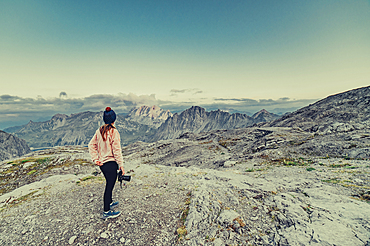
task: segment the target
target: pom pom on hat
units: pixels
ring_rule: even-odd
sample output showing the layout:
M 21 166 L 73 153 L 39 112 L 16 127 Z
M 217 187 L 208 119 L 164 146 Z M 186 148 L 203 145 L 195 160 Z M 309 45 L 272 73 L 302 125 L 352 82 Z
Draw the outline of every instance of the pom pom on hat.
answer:
M 103 116 L 103 119 L 105 123 L 105 124 L 109 124 L 113 123 L 116 119 L 116 115 L 114 111 L 109 107 L 106 107 L 106 111 L 105 109 Z

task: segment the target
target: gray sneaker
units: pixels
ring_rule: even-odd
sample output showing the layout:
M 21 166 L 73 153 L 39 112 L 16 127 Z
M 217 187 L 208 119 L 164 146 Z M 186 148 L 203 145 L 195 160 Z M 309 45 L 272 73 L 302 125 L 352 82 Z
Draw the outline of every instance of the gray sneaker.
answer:
M 115 218 L 118 217 L 121 213 L 120 211 L 116 211 L 110 210 L 106 212 L 103 212 L 102 220 L 103 219 Z

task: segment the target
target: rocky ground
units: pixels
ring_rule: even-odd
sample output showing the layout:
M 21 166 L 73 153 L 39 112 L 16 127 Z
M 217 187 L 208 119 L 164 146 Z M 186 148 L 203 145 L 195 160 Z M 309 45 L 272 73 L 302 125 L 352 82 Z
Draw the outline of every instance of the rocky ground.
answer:
M 3 162 L 0 166 L 1 196 L 0 245 L 352 245 L 370 245 L 370 165 L 365 152 L 369 142 L 366 132 L 347 133 L 352 136 L 360 136 L 351 139 L 341 133 L 337 140 L 347 144 L 336 144 L 334 135 L 314 135 L 290 128 L 250 128 L 228 131 L 217 131 L 201 134 L 186 134 L 175 140 L 167 140 L 148 144 L 139 142 L 124 148 L 125 168 L 133 178 L 121 189 L 118 182 L 113 195 L 121 204 L 116 210 L 122 211 L 122 216 L 106 221 L 101 219 L 104 179 L 97 168 L 91 164 L 86 147 L 59 147 L 31 153 L 21 158 Z M 338 149 L 344 150 L 338 155 Z

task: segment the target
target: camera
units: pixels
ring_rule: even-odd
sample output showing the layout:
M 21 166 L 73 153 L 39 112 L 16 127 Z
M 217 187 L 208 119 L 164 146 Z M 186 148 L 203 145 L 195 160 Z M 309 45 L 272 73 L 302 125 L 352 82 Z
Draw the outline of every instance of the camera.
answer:
M 122 181 L 129 181 L 131 180 L 131 176 L 129 175 L 122 175 L 122 170 L 119 171 L 117 177 L 118 175 L 118 180 L 121 184 L 121 188 L 122 186 Z

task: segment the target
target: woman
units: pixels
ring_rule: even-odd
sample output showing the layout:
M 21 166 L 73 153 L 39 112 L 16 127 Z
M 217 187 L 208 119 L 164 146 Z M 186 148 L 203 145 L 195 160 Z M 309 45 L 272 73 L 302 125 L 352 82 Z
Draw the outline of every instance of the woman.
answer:
M 109 107 L 107 107 L 104 112 L 103 117 L 105 124 L 96 131 L 88 146 L 91 157 L 93 162 L 98 165 L 103 173 L 106 180 L 106 183 L 103 201 L 104 201 L 104 208 L 103 219 L 118 217 L 121 212 L 111 210 L 118 205 L 118 202 L 113 202 L 112 197 L 112 193 L 117 177 L 117 172 L 118 168 L 122 170 L 122 174 L 126 174 L 123 167 L 123 160 L 119 133 L 114 126 L 114 123 L 116 119 L 116 113 Z

